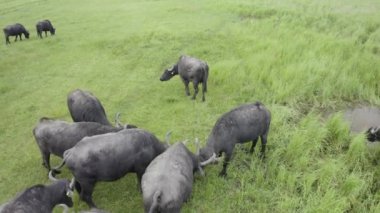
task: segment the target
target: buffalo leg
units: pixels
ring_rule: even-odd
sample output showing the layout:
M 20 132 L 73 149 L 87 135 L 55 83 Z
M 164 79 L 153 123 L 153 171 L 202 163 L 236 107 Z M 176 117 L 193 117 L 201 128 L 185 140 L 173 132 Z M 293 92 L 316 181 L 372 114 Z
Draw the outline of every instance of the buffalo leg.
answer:
M 22 34 L 19 34 L 20 40 L 21 42 L 22 40 Z
M 232 156 L 233 150 L 233 146 L 231 149 L 231 147 L 225 152 L 225 156 L 223 164 L 223 168 L 222 170 L 219 174 L 219 176 L 224 177 L 228 176 L 227 175 L 227 171 L 226 173 L 227 167 Z
M 207 91 L 207 86 L 205 82 L 203 82 L 202 85 L 202 101 L 205 101 L 205 94 Z
M 198 82 L 193 82 L 194 89 L 194 93 L 192 99 L 195 100 L 199 90 L 198 87 Z
M 261 151 L 260 156 L 263 160 L 265 157 L 265 152 L 267 140 L 267 136 L 268 134 L 266 133 L 260 136 L 261 140 Z
M 96 206 L 93 201 L 92 199 L 93 189 L 94 191 L 95 182 L 91 181 L 83 181 L 85 182 L 80 182 L 81 190 L 80 194 L 80 198 L 87 203 L 90 208 L 96 208 Z
M 42 165 L 50 171 L 51 170 L 50 165 L 50 155 L 49 151 L 43 150 L 41 150 L 42 157 L 43 163 L 42 161 Z
M 187 80 L 182 79 L 185 86 L 185 94 L 188 96 L 190 96 L 189 85 L 189 81 Z
M 16 35 L 16 37 L 14 41 L 17 41 L 18 35 Z
M 257 138 L 252 141 L 252 145 L 250 151 L 250 153 L 253 153 L 258 140 L 258 138 Z
M 45 31 L 45 37 L 47 37 L 47 31 Z
M 9 37 L 10 36 L 6 36 L 6 44 L 10 44 Z

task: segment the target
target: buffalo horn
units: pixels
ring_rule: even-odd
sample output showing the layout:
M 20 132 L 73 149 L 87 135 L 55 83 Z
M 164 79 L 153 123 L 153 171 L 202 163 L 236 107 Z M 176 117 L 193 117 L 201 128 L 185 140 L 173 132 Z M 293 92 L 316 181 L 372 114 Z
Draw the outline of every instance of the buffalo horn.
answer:
M 200 163 L 201 166 L 205 166 L 216 161 L 216 155 L 214 152 L 213 155 L 207 160 Z
M 52 173 L 53 173 L 53 170 L 50 170 L 49 172 L 49 176 L 48 174 L 50 180 L 53 181 L 53 182 L 59 180 L 55 178 Z

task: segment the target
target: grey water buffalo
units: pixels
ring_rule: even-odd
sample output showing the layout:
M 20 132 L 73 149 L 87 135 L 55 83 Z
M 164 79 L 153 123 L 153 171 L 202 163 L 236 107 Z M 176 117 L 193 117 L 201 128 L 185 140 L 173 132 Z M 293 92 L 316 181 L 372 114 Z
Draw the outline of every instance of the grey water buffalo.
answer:
M 128 173 L 136 173 L 140 185 L 141 183 L 141 178 L 144 173 L 146 168 L 155 157 L 164 152 L 167 146 L 159 141 L 152 133 L 141 129 L 127 129 L 114 133 L 108 133 L 84 138 L 73 147 L 64 152 L 64 158 L 63 163 L 54 170 L 57 170 L 65 164 L 71 171 L 76 181 L 76 188 L 80 194 L 80 198 L 93 208 L 97 208 L 92 199 L 92 195 L 96 182 L 101 181 L 114 181 L 123 177 Z
M 101 103 L 92 93 L 78 89 L 76 89 L 68 94 L 67 100 L 67 104 L 72 118 L 74 122 L 88 121 L 89 122 L 97 122 L 106 125 L 111 125 L 107 118 L 104 108 Z
M 261 157 L 265 157 L 265 151 L 271 118 L 271 113 L 262 103 L 258 102 L 251 104 L 246 104 L 236 108 L 226 113 L 219 118 L 215 124 L 208 138 L 206 146 L 200 150 L 200 157 L 201 161 L 209 158 L 214 153 L 219 156 L 223 153 L 225 153 L 223 168 L 219 175 L 222 176 L 226 176 L 227 174 L 226 170 L 236 144 L 252 141 L 250 152 L 253 153 L 259 137 L 261 138 Z
M 29 33 L 22 24 L 17 23 L 15 24 L 6 26 L 3 30 L 5 36 L 6 42 L 6 44 L 10 44 L 9 37 L 10 36 L 16 36 L 15 41 L 17 41 L 17 37 L 19 36 L 21 41 L 22 39 L 22 34 L 24 34 L 25 38 L 29 39 Z
M 196 98 L 198 91 L 198 84 L 202 82 L 202 101 L 205 101 L 205 94 L 207 91 L 207 83 L 209 72 L 209 67 L 207 63 L 201 60 L 189 56 L 181 55 L 177 63 L 170 68 L 165 70 L 160 79 L 162 81 L 166 81 L 170 79 L 174 76 L 179 74 L 179 75 L 183 82 L 185 86 L 185 91 L 187 96 L 190 96 L 189 83 L 192 82 L 194 87 L 194 93 L 192 99 Z
M 202 172 L 201 165 L 207 163 L 206 161 L 201 163 L 199 161 L 199 157 L 190 152 L 183 143 L 176 143 L 170 147 L 163 153 L 155 158 L 148 166 L 142 178 L 142 188 L 145 212 L 153 213 L 156 212 L 179 212 L 183 203 L 189 198 L 192 191 L 192 186 L 194 178 L 192 174 L 196 171 Z
M 379 141 L 380 143 L 380 127 L 378 126 L 376 127 L 370 127 L 366 132 L 366 134 L 368 141 L 372 142 Z
M 0 211 L 2 213 L 51 213 L 56 205 L 60 204 L 64 204 L 70 207 L 74 206 L 71 197 L 73 193 L 72 191 L 74 182 L 71 182 L 63 179 L 59 180 L 55 180 L 51 185 L 40 185 L 42 184 L 35 185 L 27 189 L 20 194 L 15 198 L 9 202 L 4 205 Z
M 129 127 L 114 127 L 94 122 L 81 122 L 71 123 L 64 121 L 47 118 L 41 118 L 33 130 L 33 134 L 42 155 L 43 165 L 49 170 L 51 169 L 50 164 L 50 154 L 53 154 L 62 158 L 65 151 L 71 148 L 79 142 L 83 137 L 108 133 L 111 132 L 117 132 L 123 129 Z
M 36 25 L 36 29 L 38 37 L 42 38 L 42 32 L 44 31 L 45 33 L 45 37 L 47 37 L 47 31 L 49 31 L 51 35 L 55 35 L 55 29 L 49 20 L 42 20 L 44 21 L 39 21 Z

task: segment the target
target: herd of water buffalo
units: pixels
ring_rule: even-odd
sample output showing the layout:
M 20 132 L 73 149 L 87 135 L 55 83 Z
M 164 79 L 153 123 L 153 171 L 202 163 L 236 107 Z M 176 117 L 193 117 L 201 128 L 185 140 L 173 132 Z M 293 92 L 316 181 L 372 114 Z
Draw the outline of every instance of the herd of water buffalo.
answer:
M 190 196 L 194 179 L 193 175 L 197 170 L 203 175 L 203 168 L 207 165 L 221 160 L 221 154 L 225 154 L 221 176 L 227 176 L 227 166 L 231 158 L 236 143 L 242 143 L 252 141 L 251 154 L 260 136 L 261 142 L 261 157 L 264 157 L 271 116 L 270 111 L 260 102 L 242 105 L 222 115 L 216 122 L 209 136 L 206 146 L 201 149 L 197 141 L 197 153 L 192 153 L 181 141 L 171 146 L 169 142 L 170 132 L 166 134 L 166 143 L 162 142 L 152 133 L 130 124 L 122 125 L 119 120 L 120 113 L 115 116 L 115 126 L 108 120 L 104 108 L 99 100 L 90 92 L 78 89 L 69 93 L 67 99 L 68 108 L 74 123 L 44 117 L 40 119 L 33 130 L 33 134 L 41 153 L 43 166 L 47 168 L 49 179 L 54 182 L 50 185 L 35 185 L 25 190 L 15 198 L 0 207 L 0 213 L 21 212 L 51 212 L 56 205 L 62 205 L 66 207 L 73 207 L 72 197 L 74 189 L 78 192 L 81 200 L 87 203 L 92 212 L 101 212 L 96 206 L 92 198 L 94 188 L 97 181 L 112 181 L 120 179 L 128 173 L 136 173 L 139 186 L 142 192 L 145 212 L 180 212 L 181 206 Z M 192 81 L 194 88 L 193 100 L 198 92 L 198 84 L 202 82 L 202 101 L 205 101 L 209 68 L 206 62 L 195 58 L 182 55 L 174 66 L 165 70 L 160 79 L 163 82 L 178 74 L 186 86 L 186 95 L 190 95 L 188 84 Z M 71 181 L 55 177 L 65 164 L 73 175 Z M 62 157 L 63 161 L 59 166 L 52 168 L 50 164 L 50 154 Z
M 0 213 L 23 212 L 27 213 L 40 212 L 51 212 L 56 205 L 73 206 L 72 195 L 75 190 L 79 193 L 80 199 L 87 203 L 92 212 L 101 212 L 94 203 L 92 196 L 96 183 L 100 181 L 114 181 L 123 177 L 128 173 L 136 173 L 139 187 L 142 193 L 145 212 L 180 212 L 181 206 L 190 196 L 194 179 L 194 173 L 198 172 L 203 175 L 203 168 L 207 165 L 220 161 L 224 152 L 223 166 L 219 176 L 226 176 L 228 164 L 232 155 L 236 143 L 253 142 L 249 152 L 253 153 L 258 139 L 261 138 L 261 147 L 260 156 L 264 158 L 271 117 L 270 111 L 260 102 L 244 104 L 225 113 L 217 120 L 210 134 L 204 147 L 200 148 L 197 141 L 197 152 L 193 153 L 181 142 L 170 145 L 169 141 L 170 131 L 166 136 L 165 142 L 160 141 L 155 135 L 148 131 L 131 124 L 121 124 L 117 114 L 114 127 L 107 118 L 106 113 L 100 101 L 90 92 L 77 89 L 68 94 L 67 103 L 70 114 L 74 122 L 68 122 L 44 117 L 40 119 L 33 130 L 33 134 L 42 156 L 42 164 L 48 171 L 48 178 L 54 182 L 49 185 L 36 185 L 26 189 L 13 199 L 0 207 Z M 196 98 L 198 91 L 198 84 L 202 83 L 202 101 L 205 101 L 209 68 L 206 62 L 189 56 L 181 56 L 176 64 L 165 70 L 160 79 L 163 82 L 178 74 L 185 85 L 185 94 L 189 96 L 189 83 L 193 82 L 194 92 L 192 99 Z M 19 36 L 23 33 L 27 39 L 30 33 L 20 24 L 14 24 L 4 29 L 7 45 L 9 42 L 9 36 Z M 40 38 L 43 31 L 50 31 L 53 36 L 55 31 L 49 20 L 36 23 L 37 33 Z M 55 178 L 65 164 L 72 174 L 72 181 Z M 380 128 L 372 127 L 367 132 L 368 140 L 373 141 L 380 140 Z M 50 154 L 64 158 L 59 166 L 53 168 L 50 164 Z
M 10 44 L 9 37 L 12 36 L 16 36 L 15 41 L 17 41 L 18 36 L 22 41 L 22 34 L 24 34 L 25 38 L 29 39 L 29 32 L 22 24 L 18 23 L 15 24 L 6 26 L 3 30 L 5 36 L 6 44 Z M 55 29 L 49 20 L 42 20 L 44 21 L 39 21 L 36 25 L 36 29 L 38 37 L 42 38 L 42 32 L 45 32 L 45 38 L 47 35 L 48 30 L 52 36 L 53 35 L 55 34 Z

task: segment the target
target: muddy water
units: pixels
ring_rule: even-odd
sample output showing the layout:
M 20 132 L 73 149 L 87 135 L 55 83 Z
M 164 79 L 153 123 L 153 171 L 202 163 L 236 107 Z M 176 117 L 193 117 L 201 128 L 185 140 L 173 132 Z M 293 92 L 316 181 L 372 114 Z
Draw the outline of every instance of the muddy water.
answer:
M 351 124 L 350 128 L 352 132 L 357 133 L 365 131 L 369 128 L 373 126 L 380 126 L 380 110 L 379 108 L 371 107 L 358 107 L 360 108 L 355 108 L 347 110 L 344 114 L 344 118 Z

